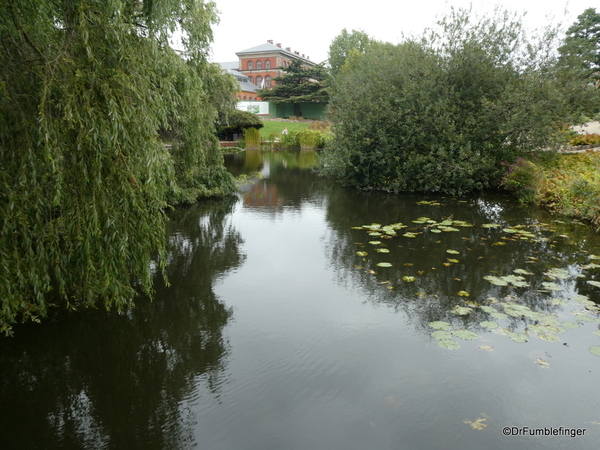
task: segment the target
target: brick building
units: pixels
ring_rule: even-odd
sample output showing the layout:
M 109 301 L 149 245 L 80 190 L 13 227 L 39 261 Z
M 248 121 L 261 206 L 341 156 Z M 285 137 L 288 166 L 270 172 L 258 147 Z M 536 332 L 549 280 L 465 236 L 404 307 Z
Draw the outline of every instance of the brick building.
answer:
M 280 43 L 274 44 L 272 40 L 268 40 L 267 43 L 244 50 L 236 53 L 238 57 L 237 66 L 236 62 L 220 64 L 230 70 L 234 70 L 244 75 L 249 83 L 253 84 L 260 88 L 266 87 L 267 88 L 275 86 L 274 78 L 283 74 L 279 67 L 285 67 L 295 60 L 299 60 L 306 66 L 311 67 L 316 65 L 309 57 L 292 50 L 288 47 L 284 49 Z

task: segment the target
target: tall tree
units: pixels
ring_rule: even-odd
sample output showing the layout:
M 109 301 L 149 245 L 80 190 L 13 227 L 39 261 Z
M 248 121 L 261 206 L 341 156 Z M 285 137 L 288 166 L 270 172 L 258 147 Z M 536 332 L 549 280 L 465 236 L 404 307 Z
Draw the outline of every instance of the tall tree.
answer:
M 593 8 L 588 8 L 580 15 L 575 23 L 567 30 L 564 44 L 559 49 L 561 56 L 561 62 L 565 65 L 578 69 L 584 77 L 600 82 L 600 14 Z
M 368 47 L 370 45 L 375 41 L 362 31 L 353 30 L 349 34 L 345 28 L 336 36 L 330 45 L 329 50 L 329 57 L 328 59 L 331 70 L 331 74 L 334 78 L 339 72 L 345 63 L 352 50 L 359 53 L 364 53 Z
M 279 103 L 289 102 L 294 104 L 296 116 L 301 116 L 300 103 L 307 102 L 328 102 L 328 93 L 326 87 L 327 72 L 323 65 L 319 65 L 308 67 L 304 65 L 298 60 L 294 60 L 291 64 L 286 67 L 278 68 L 286 73 L 282 76 L 274 78 L 276 86 L 270 89 L 261 89 L 256 93 L 264 100 Z
M 0 0 L 0 157 L 0 331 L 9 332 L 13 322 L 45 316 L 49 303 L 60 303 L 72 308 L 101 304 L 121 310 L 131 304 L 138 288 L 151 293 L 152 266 L 164 267 L 166 195 L 170 193 L 182 199 L 201 194 L 220 193 L 232 187 L 214 143 L 214 126 L 218 104 L 235 85 L 207 62 L 208 46 L 212 38 L 211 25 L 216 21 L 215 4 L 196 0 Z M 158 130 L 176 125 L 180 140 L 170 154 L 160 140 Z M 183 54 L 176 54 L 168 45 L 174 29 L 183 31 Z

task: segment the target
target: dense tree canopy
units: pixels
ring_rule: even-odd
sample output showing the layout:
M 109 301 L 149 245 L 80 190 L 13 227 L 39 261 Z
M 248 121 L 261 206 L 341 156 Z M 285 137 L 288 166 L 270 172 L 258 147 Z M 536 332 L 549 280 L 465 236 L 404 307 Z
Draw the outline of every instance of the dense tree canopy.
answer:
M 562 63 L 580 70 L 583 77 L 589 78 L 599 82 L 600 80 L 600 14 L 593 8 L 588 8 L 582 14 L 578 16 L 578 19 L 567 31 L 564 45 L 559 48 Z
M 496 11 L 494 16 L 473 20 L 469 13 L 459 10 L 442 20 L 439 29 L 418 41 L 408 40 L 398 45 L 376 43 L 369 46 L 364 53 L 352 52 L 333 83 L 331 91 L 331 107 L 335 138 L 321 158 L 323 172 L 346 184 L 365 189 L 436 192 L 459 194 L 495 186 L 503 172 L 502 162 L 512 162 L 519 154 L 548 146 L 561 125 L 570 121 L 595 105 L 593 89 L 563 71 L 557 71 L 552 45 L 556 45 L 551 32 L 537 39 L 527 39 L 520 21 L 507 12 Z
M 191 200 L 200 196 L 226 193 L 233 189 L 232 177 L 225 171 L 213 131 L 218 110 L 231 107 L 235 82 L 206 60 L 212 25 L 216 19 L 214 4 L 196 0 L 0 0 L 0 194 L 0 331 L 9 331 L 12 322 L 46 315 L 49 301 L 73 308 L 101 303 L 122 309 L 131 303 L 137 288 L 151 292 L 152 257 L 164 268 L 166 199 Z M 172 128 L 177 138 L 170 153 L 159 139 L 159 129 Z M 169 38 L 176 29 L 183 32 L 183 51 L 179 55 L 168 46 Z
M 337 35 L 329 46 L 328 61 L 330 66 L 331 74 L 334 78 L 339 72 L 352 51 L 363 53 L 365 52 L 368 46 L 375 42 L 375 41 L 362 31 L 353 30 L 349 34 L 345 28 Z
M 287 102 L 294 103 L 296 110 L 296 116 L 300 116 L 300 103 L 307 102 L 328 102 L 328 93 L 326 88 L 327 70 L 321 65 L 308 67 L 298 60 L 294 60 L 290 65 L 278 68 L 286 73 L 282 76 L 274 78 L 276 86 L 270 89 L 262 89 L 257 92 L 261 99 L 267 101 L 271 101 L 276 103 Z

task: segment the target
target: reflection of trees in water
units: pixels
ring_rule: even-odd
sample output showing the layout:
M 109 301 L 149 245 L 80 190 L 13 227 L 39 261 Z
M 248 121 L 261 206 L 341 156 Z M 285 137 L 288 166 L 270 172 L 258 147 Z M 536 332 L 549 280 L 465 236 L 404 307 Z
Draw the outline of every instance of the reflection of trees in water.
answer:
M 243 262 L 240 252 L 241 237 L 227 220 L 235 201 L 207 202 L 173 212 L 170 226 L 171 244 L 169 259 L 170 289 L 157 276 L 156 299 L 152 302 L 140 298 L 135 308 L 122 315 L 104 311 L 86 311 L 71 315 L 60 314 L 41 325 L 23 327 L 16 331 L 16 338 L 0 340 L 0 369 L 2 373 L 0 427 L 3 448 L 139 448 L 150 449 L 189 448 L 193 446 L 193 418 L 181 404 L 196 391 L 199 382 L 217 397 L 228 350 L 222 332 L 232 313 L 214 294 L 212 288 L 215 278 Z
M 373 302 L 406 312 L 409 319 L 428 334 L 432 331 L 427 323 L 438 320 L 448 321 L 456 327 L 467 327 L 475 331 L 480 330 L 479 321 L 492 320 L 487 313 L 477 309 L 465 317 L 451 313 L 451 309 L 467 300 L 483 303 L 490 297 L 504 299 L 508 296 L 514 296 L 513 301 L 523 304 L 536 311 L 551 313 L 560 308 L 547 302 L 552 298 L 566 298 L 578 293 L 589 295 L 592 300 L 599 301 L 598 295 L 578 275 L 582 273 L 581 264 L 586 263 L 587 252 L 599 249 L 598 238 L 582 227 L 554 224 L 545 211 L 526 208 L 509 200 L 494 196 L 461 200 L 447 198 L 439 201 L 445 206 L 416 205 L 423 197 L 408 195 L 399 197 L 353 192 L 330 186 L 327 192 L 327 218 L 333 231 L 327 250 L 340 283 L 361 291 Z M 411 223 L 419 217 L 428 217 L 437 221 L 450 217 L 477 225 L 454 232 L 432 233 L 419 224 Z M 526 288 L 494 286 L 482 277 L 489 275 L 511 275 L 516 268 L 526 269 L 536 275 L 526 277 L 531 286 Z M 390 239 L 369 236 L 366 230 L 355 230 L 350 227 L 374 223 L 385 225 L 400 222 L 409 226 Z M 555 280 L 564 290 L 550 293 L 540 293 L 542 281 L 550 281 L 542 274 L 552 267 L 568 268 L 571 276 L 566 280 Z M 540 235 L 541 239 L 535 241 L 516 239 L 499 229 L 485 229 L 480 226 L 487 223 L 497 223 L 504 226 L 526 225 L 526 229 Z M 510 316 L 508 328 L 523 326 L 527 322 Z M 406 231 L 423 232 L 414 238 L 402 237 Z M 377 262 L 391 262 L 392 268 L 376 267 Z M 415 276 L 416 282 L 403 281 L 402 276 Z M 377 253 L 375 248 L 387 248 L 391 253 Z M 459 296 L 458 291 L 468 291 L 469 298 Z M 367 251 L 367 257 L 357 256 L 356 251 Z M 380 240 L 382 245 L 370 245 L 370 240 Z M 448 249 L 457 250 L 460 254 L 447 254 Z M 459 263 L 451 263 L 447 259 L 457 259 Z M 548 225 L 536 225 L 545 221 Z M 507 245 L 491 245 L 500 242 Z

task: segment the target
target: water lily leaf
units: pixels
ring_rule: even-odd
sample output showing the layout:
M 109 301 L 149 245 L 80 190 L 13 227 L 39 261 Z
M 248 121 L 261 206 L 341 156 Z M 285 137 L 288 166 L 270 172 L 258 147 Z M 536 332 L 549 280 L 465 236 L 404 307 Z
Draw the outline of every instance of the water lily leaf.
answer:
M 368 253 L 364 251 L 358 251 L 355 253 L 359 256 L 363 257 L 368 255 Z
M 485 328 L 492 329 L 498 328 L 499 326 L 497 322 L 491 321 L 482 321 L 484 322 L 480 322 L 480 325 Z
M 493 276 L 484 276 L 483 279 L 489 281 L 491 284 L 499 286 L 508 286 L 508 282 L 499 277 Z
M 589 254 L 588 259 L 593 260 L 600 260 L 600 256 L 594 255 L 590 255 Z
M 535 274 L 524 269 L 514 269 L 513 272 L 517 274 L 526 275 L 533 275 Z
M 462 297 L 468 297 L 471 295 L 466 291 L 459 291 L 457 294 Z
M 514 233 L 518 233 L 516 232 L 518 231 L 510 228 L 506 228 L 501 231 L 511 234 Z
M 369 232 L 368 235 L 371 236 L 381 236 L 382 234 L 382 233 L 374 231 L 375 232 Z
M 490 351 L 490 352 L 494 350 L 494 348 L 490 346 L 486 346 L 485 345 L 477 347 L 481 350 L 483 350 Z
M 389 253 L 390 251 L 389 249 L 383 248 L 379 248 L 375 250 L 379 253 Z
M 504 242 L 498 241 L 500 242 L 496 242 L 490 245 L 494 246 L 503 246 L 507 244 Z
M 478 335 L 475 333 L 469 330 L 455 330 L 451 333 L 455 336 L 465 340 L 473 340 L 477 339 Z
M 418 235 L 417 234 L 410 232 L 406 232 L 408 233 L 404 233 L 403 236 L 406 237 L 410 238 L 414 238 Z
M 422 224 L 426 222 L 427 221 L 421 220 L 414 220 L 411 222 L 418 224 Z
M 598 264 L 589 264 L 581 266 L 582 269 L 596 269 L 600 268 L 600 265 Z
M 488 313 L 493 313 L 497 312 L 495 308 L 488 306 L 481 306 L 480 309 L 485 312 Z
M 439 227 L 442 231 L 447 232 L 456 232 L 460 231 L 459 229 L 452 227 Z
M 448 261 L 452 263 L 459 263 L 460 261 L 456 259 L 453 259 L 447 258 L 447 262 Z
M 508 319 L 508 315 L 499 312 L 495 312 L 490 314 L 492 317 L 500 320 L 504 319 Z
M 430 230 L 432 233 L 441 233 L 442 231 L 436 228 L 434 228 Z
M 460 252 L 455 250 L 449 249 L 445 251 L 448 253 L 451 254 L 460 254 Z
M 559 342 L 560 340 L 557 335 L 552 334 L 538 333 L 538 337 L 543 340 L 544 340 L 551 342 Z
M 579 328 L 579 324 L 578 324 L 574 322 L 562 322 L 562 326 L 565 328 L 574 329 Z
M 391 263 L 387 262 L 381 262 L 376 264 L 378 265 L 376 266 L 383 267 L 391 267 L 392 265 Z
M 600 283 L 599 281 L 591 280 L 587 280 L 587 283 L 593 286 L 600 287 Z
M 537 358 L 535 362 L 538 365 L 543 368 L 549 368 L 550 364 L 546 361 L 540 358 Z
M 501 225 L 490 223 L 488 224 L 483 224 L 482 227 L 485 228 L 499 228 L 500 226 Z
M 562 280 L 569 278 L 569 273 L 566 269 L 556 268 L 552 268 L 543 274 L 545 275 L 552 279 L 564 279 Z
M 460 348 L 460 346 L 456 341 L 452 340 L 439 340 L 437 343 L 438 346 L 442 348 L 451 349 L 456 349 Z
M 557 283 L 551 282 L 542 282 L 542 286 L 546 289 L 550 290 L 551 291 L 561 291 L 564 289 L 556 284 Z M 600 282 L 599 285 L 600 287 Z
M 403 281 L 408 282 L 413 282 L 417 279 L 413 276 L 403 276 L 402 279 Z
M 452 328 L 450 324 L 448 322 L 442 321 L 434 321 L 427 324 L 432 328 L 442 330 L 448 330 Z
M 454 314 L 461 315 L 466 315 L 470 313 L 473 309 L 469 307 L 456 306 L 450 311 Z
M 369 244 L 373 245 L 377 245 L 381 244 L 381 241 L 369 241 Z
M 432 338 L 433 337 L 439 340 L 451 340 L 452 338 L 452 334 L 448 331 L 442 330 L 438 330 L 431 333 Z
M 480 418 L 474 422 L 472 422 L 466 419 L 462 422 L 469 425 L 475 430 L 483 430 L 486 426 L 487 428 L 487 424 L 483 423 L 488 419 L 482 418 Z
M 600 330 L 595 330 L 597 331 L 593 331 L 593 335 L 594 334 L 598 336 L 600 336 Z
M 524 343 L 528 342 L 528 336 L 524 334 L 512 333 L 513 334 L 508 336 L 514 341 L 520 343 Z

